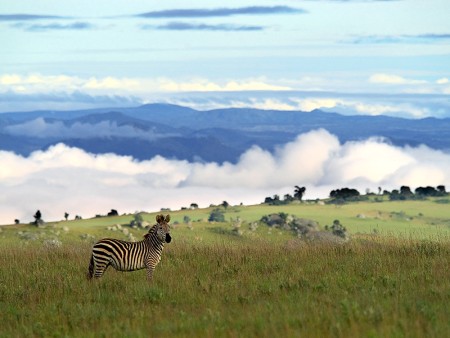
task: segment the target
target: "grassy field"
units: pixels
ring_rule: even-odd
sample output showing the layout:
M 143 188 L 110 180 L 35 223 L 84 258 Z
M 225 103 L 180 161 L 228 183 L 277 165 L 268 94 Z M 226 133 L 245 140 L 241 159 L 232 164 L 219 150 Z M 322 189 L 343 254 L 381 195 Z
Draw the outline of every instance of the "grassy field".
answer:
M 131 215 L 50 224 L 40 229 L 27 225 L 2 227 L 0 234 L 0 337 L 85 337 L 128 336 L 132 337 L 165 336 L 214 337 L 226 336 L 325 337 L 444 337 L 450 335 L 450 271 L 449 206 L 431 200 L 418 202 L 355 203 L 338 207 L 327 205 L 308 204 L 276 206 L 229 207 L 226 213 L 227 220 L 241 218 L 242 236 L 233 235 L 231 223 L 206 223 L 210 209 L 187 210 L 170 212 L 175 224 L 172 230 L 173 242 L 166 245 L 162 261 L 156 270 L 153 284 L 146 283 L 145 271 L 124 273 L 108 270 L 101 280 L 89 282 L 85 278 L 93 240 L 103 237 L 127 238 L 123 232 L 106 230 L 107 225 L 130 223 Z M 254 232 L 248 229 L 249 224 L 272 212 L 284 212 L 316 220 L 323 226 L 338 218 L 349 230 L 352 240 L 342 245 L 303 242 L 295 238 L 291 232 L 274 229 L 261 225 Z M 131 229 L 136 238 L 141 238 L 145 230 Z M 183 224 L 184 215 L 191 217 L 192 225 Z M 154 214 L 147 214 L 143 217 L 154 223 Z

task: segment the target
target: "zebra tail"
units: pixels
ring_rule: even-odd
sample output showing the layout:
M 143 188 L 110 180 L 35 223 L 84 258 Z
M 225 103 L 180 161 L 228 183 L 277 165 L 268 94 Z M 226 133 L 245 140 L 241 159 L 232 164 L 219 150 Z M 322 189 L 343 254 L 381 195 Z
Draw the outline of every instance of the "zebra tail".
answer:
M 87 275 L 87 279 L 90 280 L 93 278 L 94 274 L 94 258 L 92 253 L 91 257 L 88 271 Z

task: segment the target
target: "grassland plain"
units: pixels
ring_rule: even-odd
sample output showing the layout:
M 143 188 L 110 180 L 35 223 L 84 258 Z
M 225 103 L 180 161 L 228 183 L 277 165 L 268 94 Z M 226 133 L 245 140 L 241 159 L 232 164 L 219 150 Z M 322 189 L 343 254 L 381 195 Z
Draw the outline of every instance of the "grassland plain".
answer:
M 227 219 L 242 218 L 242 236 L 233 235 L 231 223 L 206 223 L 210 209 L 185 210 L 170 213 L 176 224 L 172 230 L 173 242 L 167 245 L 152 284 L 146 282 L 144 271 L 125 273 L 109 270 L 101 280 L 90 282 L 85 279 L 93 238 L 85 236 L 126 238 L 123 233 L 107 231 L 105 226 L 128 223 L 133 216 L 124 216 L 48 224 L 44 230 L 25 225 L 2 227 L 0 234 L 0 337 L 85 337 L 212 336 L 341 337 L 442 337 L 450 335 L 450 272 L 449 207 L 431 200 L 419 202 L 354 203 L 340 207 L 312 204 L 277 206 L 229 207 L 226 212 Z M 335 246 L 321 243 L 304 243 L 295 239 L 291 233 L 261 226 L 255 231 L 249 231 L 247 225 L 272 212 L 285 212 L 317 220 L 323 225 L 338 219 L 352 232 L 352 240 L 344 245 Z M 181 222 L 186 214 L 194 221 L 190 227 Z M 130 229 L 136 238 L 141 238 L 144 230 Z M 53 247 L 47 239 L 58 239 L 63 245 Z M 34 234 L 34 240 L 22 240 L 24 233 Z M 145 214 L 144 218 L 153 222 L 155 214 Z M 372 234 L 376 223 L 379 230 L 377 234 Z M 408 236 L 408 226 L 413 234 Z M 63 232 L 63 226 L 71 230 Z

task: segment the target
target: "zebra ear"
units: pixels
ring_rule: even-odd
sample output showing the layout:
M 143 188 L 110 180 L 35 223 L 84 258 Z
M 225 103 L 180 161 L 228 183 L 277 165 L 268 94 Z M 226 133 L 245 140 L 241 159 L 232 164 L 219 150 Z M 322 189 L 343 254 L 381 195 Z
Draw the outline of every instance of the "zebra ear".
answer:
M 170 222 L 170 215 L 166 215 L 165 222 L 168 223 Z
M 160 222 L 164 221 L 164 216 L 162 215 L 157 215 L 156 218 L 156 222 L 158 223 L 162 223 Z

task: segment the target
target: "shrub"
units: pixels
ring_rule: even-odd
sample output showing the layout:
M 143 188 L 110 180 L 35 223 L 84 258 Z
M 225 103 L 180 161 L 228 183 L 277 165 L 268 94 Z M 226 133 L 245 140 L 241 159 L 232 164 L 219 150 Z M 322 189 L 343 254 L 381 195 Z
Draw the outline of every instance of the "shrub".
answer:
M 220 208 L 216 208 L 214 209 L 213 209 L 209 216 L 208 221 L 211 222 L 224 222 L 225 220 L 224 213 Z
M 294 231 L 295 234 L 299 235 L 303 235 L 308 233 L 312 231 L 318 231 L 318 223 L 312 220 L 307 219 L 303 218 L 299 218 L 295 216 L 280 212 L 275 214 L 266 215 L 261 218 L 260 222 L 265 224 L 271 227 Z
M 326 229 L 331 229 L 331 232 L 334 234 L 332 235 L 338 236 L 342 238 L 347 238 L 346 228 L 341 224 L 339 220 L 334 220 L 333 223 L 334 224 L 330 227 L 327 226 Z

